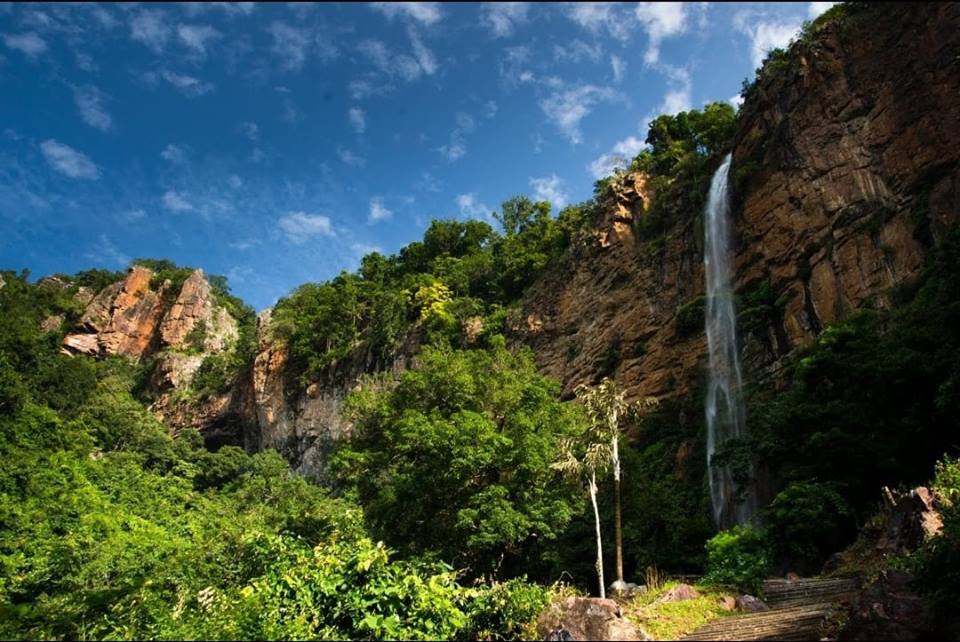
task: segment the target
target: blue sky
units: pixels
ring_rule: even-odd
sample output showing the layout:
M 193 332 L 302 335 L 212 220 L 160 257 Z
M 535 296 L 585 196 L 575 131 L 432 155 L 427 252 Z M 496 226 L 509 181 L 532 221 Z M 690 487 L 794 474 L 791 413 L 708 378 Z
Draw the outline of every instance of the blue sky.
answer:
M 734 98 L 768 48 L 785 44 L 804 21 L 819 14 L 833 3 L 741 4 L 680 3 L 500 4 L 382 3 L 331 5 L 219 3 L 217 4 L 0 4 L 0 269 L 29 268 L 34 276 L 97 267 L 120 269 L 134 257 L 166 258 L 228 276 L 235 292 L 260 310 L 305 281 L 322 280 L 357 266 L 360 257 L 373 249 L 391 253 L 418 237 L 433 217 L 487 217 L 505 198 L 522 193 L 561 206 L 589 198 L 594 180 L 640 150 L 649 118 Z

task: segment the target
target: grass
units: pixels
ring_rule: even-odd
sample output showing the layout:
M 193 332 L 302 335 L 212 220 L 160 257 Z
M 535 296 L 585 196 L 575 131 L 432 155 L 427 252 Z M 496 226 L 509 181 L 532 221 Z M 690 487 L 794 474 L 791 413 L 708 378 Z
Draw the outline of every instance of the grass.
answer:
M 721 598 L 730 594 L 714 587 L 694 585 L 700 596 L 694 599 L 668 603 L 656 601 L 665 593 L 680 583 L 675 581 L 668 581 L 658 589 L 641 595 L 624 605 L 623 609 L 626 617 L 638 625 L 654 640 L 668 640 L 677 639 L 690 633 L 710 621 L 737 613 L 724 611 L 720 605 Z

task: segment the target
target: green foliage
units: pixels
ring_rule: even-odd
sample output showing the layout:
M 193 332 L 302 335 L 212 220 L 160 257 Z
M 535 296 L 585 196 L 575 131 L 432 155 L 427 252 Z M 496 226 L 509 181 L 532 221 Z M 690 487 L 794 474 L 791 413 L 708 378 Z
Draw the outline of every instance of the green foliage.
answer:
M 164 259 L 136 258 L 131 262 L 131 266 L 139 265 L 153 271 L 150 283 L 151 289 L 158 290 L 166 281 L 170 280 L 170 285 L 167 291 L 168 296 L 176 297 L 185 281 L 193 273 L 194 269 L 189 267 L 180 267 L 171 261 Z
M 307 283 L 279 301 L 273 312 L 273 333 L 290 347 L 289 369 L 304 386 L 353 360 L 387 366 L 405 337 L 419 328 L 427 330 L 427 340 L 463 344 L 462 327 L 467 318 L 485 318 L 486 337 L 501 331 L 506 307 L 515 302 L 538 274 L 559 257 L 594 217 L 592 202 L 566 207 L 556 219 L 551 216 L 549 203 L 518 197 L 506 201 L 495 216 L 504 229 L 499 233 L 483 221 L 434 220 L 421 240 L 410 243 L 390 258 L 375 252 L 363 258 L 358 273 L 343 273 L 327 283 Z
M 705 583 L 728 586 L 747 591 L 755 595 L 759 595 L 771 561 L 768 540 L 762 532 L 750 526 L 737 526 L 731 529 L 719 532 L 706 543 L 707 557 Z
M 59 355 L 60 334 L 40 331 L 40 319 L 69 309 L 71 289 L 30 285 L 25 274 L 4 273 L 0 322 L 0 636 L 6 638 L 255 639 L 458 638 L 477 634 L 495 640 L 513 638 L 542 605 L 544 590 L 520 580 L 493 586 L 462 587 L 450 567 L 437 562 L 389 560 L 389 550 L 364 535 L 362 510 L 295 475 L 279 455 L 271 451 L 251 456 L 235 446 L 208 453 L 198 432 L 186 430 L 175 439 L 130 393 L 142 370 L 124 359 L 93 360 Z
M 941 535 L 929 541 L 919 554 L 921 585 L 929 596 L 934 608 L 935 615 L 941 624 L 948 625 L 956 620 L 956 606 L 960 600 L 960 458 L 946 456 L 936 464 L 934 478 L 931 485 L 941 499 L 939 508 L 943 522 L 943 527 Z
M 655 588 L 651 587 L 647 592 L 628 603 L 624 609 L 626 617 L 642 626 L 644 631 L 654 640 L 678 640 L 710 621 L 722 617 L 734 615 L 734 613 L 723 610 L 721 599 L 725 594 L 721 589 L 707 585 L 697 585 L 698 597 L 692 599 L 679 601 L 660 601 L 664 594 L 680 584 L 676 581 L 668 581 Z
M 575 434 L 579 425 L 577 408 L 558 402 L 558 385 L 538 375 L 528 352 L 510 353 L 498 337 L 490 350 L 456 350 L 427 347 L 419 354 L 415 368 L 402 374 L 392 389 L 371 382 L 347 399 L 356 427 L 353 439 L 336 456 L 342 478 L 358 495 L 374 533 L 405 553 L 436 553 L 444 559 L 469 566 L 475 574 L 500 571 L 512 575 L 520 567 L 536 568 L 537 550 L 550 546 L 570 519 L 575 499 L 573 489 L 549 468 L 558 437 Z
M 650 123 L 646 140 L 649 148 L 642 151 L 631 163 L 631 170 L 644 172 L 648 177 L 648 186 L 654 197 L 638 223 L 638 231 L 643 238 L 653 239 L 661 235 L 685 216 L 691 218 L 703 209 L 712 169 L 717 165 L 721 156 L 729 150 L 735 130 L 736 113 L 728 103 L 713 102 L 705 106 L 703 110 L 692 110 L 674 115 L 661 115 Z
M 931 461 L 956 448 L 955 419 L 960 411 L 960 365 L 955 358 L 960 348 L 960 233 L 954 231 L 930 256 L 920 281 L 901 296 L 914 296 L 895 312 L 864 309 L 848 319 L 826 328 L 791 370 L 789 387 L 772 395 L 753 392 L 748 399 L 749 438 L 720 450 L 743 449 L 742 455 L 775 472 L 779 490 L 799 482 L 790 493 L 794 510 L 806 510 L 815 502 L 826 502 L 818 520 L 820 529 L 830 540 L 814 539 L 806 550 L 779 550 L 780 555 L 796 556 L 810 565 L 855 539 L 855 524 L 865 522 L 874 509 L 878 487 L 921 484 L 929 475 Z M 844 498 L 848 511 L 820 492 L 828 490 Z M 806 500 L 800 490 L 812 493 Z
M 790 483 L 779 492 L 762 514 L 768 540 L 772 543 L 775 556 L 779 559 L 787 559 L 803 572 L 810 571 L 815 572 L 829 555 L 841 549 L 845 543 L 842 534 L 849 531 L 851 526 L 850 511 L 846 501 L 835 489 L 833 484 L 810 481 Z M 825 528 L 825 526 L 838 524 L 844 525 L 843 529 Z

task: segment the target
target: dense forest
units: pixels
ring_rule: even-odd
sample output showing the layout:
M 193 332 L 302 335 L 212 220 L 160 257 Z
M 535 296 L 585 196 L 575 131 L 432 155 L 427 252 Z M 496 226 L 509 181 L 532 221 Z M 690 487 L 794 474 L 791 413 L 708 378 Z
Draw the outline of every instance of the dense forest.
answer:
M 437 220 L 395 255 L 367 254 L 356 271 L 296 288 L 273 307 L 269 338 L 286 350 L 285 374 L 296 398 L 354 368 L 364 372 L 343 403 L 352 433 L 329 454 L 329 484 L 298 475 L 278 452 L 208 444 L 194 428 L 169 429 L 149 410 L 158 359 L 96 358 L 62 351 L 63 339 L 85 312 L 76 295 L 83 288 L 97 292 L 124 278 L 123 273 L 93 270 L 34 281 L 26 270 L 0 272 L 0 636 L 7 638 L 334 639 L 509 639 L 534 637 L 534 620 L 550 603 L 572 595 L 595 595 L 620 575 L 649 587 L 644 606 L 668 590 L 660 575 L 696 575 L 704 592 L 761 592 L 763 578 L 792 571 L 816 576 L 833 555 L 852 546 L 844 567 L 874 577 L 884 568 L 911 572 L 942 630 L 948 630 L 960 592 L 960 358 L 960 229 L 932 238 L 917 207 L 917 234 L 927 250 L 921 271 L 889 294 L 894 305 L 866 304 L 822 328 L 814 342 L 790 355 L 776 382 L 747 380 L 748 438 L 727 442 L 714 460 L 733 469 L 742 488 L 760 483 L 768 499 L 753 523 L 718 532 L 711 514 L 706 472 L 703 376 L 683 395 L 595 406 L 598 390 L 618 394 L 611 377 L 623 352 L 644 346 L 614 345 L 573 400 L 537 368 L 534 354 L 514 334 L 522 295 L 540 277 L 596 241 L 594 232 L 625 175 L 643 174 L 653 195 L 631 230 L 651 253 L 703 211 L 711 176 L 734 145 L 739 114 L 726 102 L 652 120 L 644 148 L 628 168 L 596 183 L 593 198 L 552 213 L 550 204 L 517 195 L 494 213 L 496 225 L 480 220 Z M 224 277 L 208 277 L 216 300 L 238 324 L 229 350 L 206 355 L 201 334 L 189 338 L 204 361 L 180 398 L 187 403 L 222 393 L 249 374 L 258 347 L 255 312 L 231 294 Z M 943 533 L 917 548 L 876 559 L 867 553 L 871 529 L 882 518 L 880 488 L 907 490 L 926 483 L 938 493 Z M 791 61 L 830 22 L 855 20 L 869 10 L 856 3 L 837 6 L 807 27 L 790 51 L 772 51 L 757 79 L 788 73 Z M 787 294 L 761 280 L 735 292 L 741 328 L 781 316 Z M 174 294 L 193 271 L 162 260 L 137 260 Z M 678 335 L 702 333 L 702 300 L 677 310 Z M 746 187 L 757 167 L 734 169 L 733 185 Z M 601 534 L 604 560 L 594 563 Z M 667 638 L 682 629 L 655 629 Z

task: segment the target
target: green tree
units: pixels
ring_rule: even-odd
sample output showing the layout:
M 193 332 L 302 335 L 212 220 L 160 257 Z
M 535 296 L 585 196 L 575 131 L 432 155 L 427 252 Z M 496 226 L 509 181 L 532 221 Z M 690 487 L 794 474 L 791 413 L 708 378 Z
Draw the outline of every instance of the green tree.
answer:
M 571 517 L 573 506 L 570 486 L 550 470 L 558 437 L 576 434 L 580 427 L 579 410 L 559 401 L 557 385 L 537 374 L 529 352 L 510 353 L 501 337 L 493 339 L 488 350 L 456 350 L 440 347 L 424 347 L 414 368 L 402 374 L 393 388 L 371 381 L 349 397 L 348 405 L 356 426 L 353 438 L 335 457 L 343 481 L 355 490 L 374 532 L 406 553 L 434 552 L 450 562 L 466 563 L 474 573 L 512 574 L 537 560 L 533 552 L 555 540 Z

